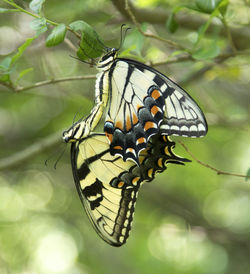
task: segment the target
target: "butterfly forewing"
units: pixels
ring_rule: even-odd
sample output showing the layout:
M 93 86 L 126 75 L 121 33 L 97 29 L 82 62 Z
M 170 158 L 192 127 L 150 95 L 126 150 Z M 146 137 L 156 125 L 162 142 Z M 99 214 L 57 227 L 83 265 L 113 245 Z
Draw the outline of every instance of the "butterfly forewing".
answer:
M 116 59 L 111 66 L 109 74 L 109 103 L 104 130 L 110 142 L 111 152 L 112 155 L 121 155 L 124 161 L 131 159 L 138 163 L 138 157 L 141 150 L 146 148 L 149 138 L 161 130 L 162 134 L 195 137 L 200 137 L 205 135 L 207 131 L 207 124 L 204 116 L 201 110 L 192 98 L 180 87 L 171 80 L 156 70 L 141 63 L 127 59 Z
M 129 235 L 138 191 L 140 186 L 143 181 L 152 181 L 157 171 L 161 172 L 166 169 L 166 164 L 170 162 L 175 163 L 181 163 L 189 160 L 176 156 L 172 151 L 175 144 L 165 136 L 158 134 L 152 137 L 148 144 L 147 148 L 141 152 L 138 165 L 131 161 L 124 162 L 121 157 L 113 156 L 110 153 L 110 149 L 108 141 L 104 134 L 90 134 L 87 138 L 72 144 L 71 154 L 72 162 L 72 168 L 75 182 L 78 192 L 88 216 L 92 223 L 97 233 L 108 243 L 115 246 L 119 246 L 125 243 Z

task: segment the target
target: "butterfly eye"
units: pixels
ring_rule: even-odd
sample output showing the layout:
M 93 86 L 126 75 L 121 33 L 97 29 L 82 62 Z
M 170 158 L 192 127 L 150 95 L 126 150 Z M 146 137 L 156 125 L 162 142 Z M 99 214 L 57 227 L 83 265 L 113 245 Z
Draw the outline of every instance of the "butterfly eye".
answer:
M 70 134 L 71 136 L 70 132 L 73 130 L 69 129 L 71 130 L 64 131 L 62 135 L 63 141 L 66 143 L 68 143 L 70 139 Z

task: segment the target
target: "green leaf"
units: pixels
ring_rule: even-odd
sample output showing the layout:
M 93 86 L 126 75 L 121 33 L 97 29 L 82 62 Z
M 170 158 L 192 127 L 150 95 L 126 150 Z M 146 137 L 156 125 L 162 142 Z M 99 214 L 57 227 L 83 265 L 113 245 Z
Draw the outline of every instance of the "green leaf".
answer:
M 11 60 L 11 56 L 10 58 L 9 56 L 5 58 L 1 61 L 0 66 L 0 81 L 3 82 L 10 82 L 10 74 Z
M 220 53 L 220 48 L 215 44 L 217 43 L 211 42 L 213 43 L 208 43 L 207 42 L 206 47 L 203 47 L 195 51 L 192 55 L 193 58 L 199 60 L 207 60 L 212 59 L 219 55 Z
M 135 47 L 133 51 L 137 53 L 139 55 L 141 55 L 141 51 L 145 42 L 145 38 L 137 29 L 133 29 L 126 37 L 123 47 L 126 48 L 131 48 L 131 46 L 133 46 Z
M 29 68 L 25 69 L 19 73 L 18 77 L 16 82 L 18 82 L 23 76 L 32 71 L 33 71 L 33 68 Z
M 197 40 L 194 45 L 193 47 L 193 51 L 195 49 L 205 34 L 212 21 L 214 17 L 218 15 L 219 11 L 216 9 L 209 17 L 209 19 L 199 28 L 198 33 Z
M 119 57 L 127 56 L 131 55 L 130 52 L 135 50 L 136 49 L 136 45 L 131 45 L 131 46 L 126 48 L 126 49 L 119 53 Z
M 30 22 L 30 25 L 31 29 L 35 30 L 36 31 L 36 35 L 40 35 L 42 33 L 46 32 L 48 30 L 45 18 L 37 18 L 39 19 L 34 19 L 34 20 Z
M 71 28 L 75 31 L 80 31 L 82 35 L 81 41 L 80 43 L 80 47 L 77 52 L 77 56 L 82 60 L 85 60 L 91 58 L 96 58 L 100 56 L 103 52 L 103 47 L 104 49 L 103 43 L 101 39 L 96 32 L 90 25 L 83 21 L 77 21 L 73 22 L 68 26 Z
M 11 63 L 12 58 L 9 56 L 7 57 L 5 57 L 0 63 L 0 71 L 1 73 L 9 70 Z
M 81 20 L 77 20 L 79 21 L 75 21 L 71 23 L 70 23 L 69 27 L 73 30 L 76 31 L 87 32 L 85 33 L 91 32 L 95 32 L 95 31 L 90 25 L 85 22 Z
M 10 75 L 8 74 L 1 74 L 0 72 L 0 82 L 11 82 L 10 79 Z
M 18 52 L 10 59 L 12 59 L 11 61 L 11 65 L 13 65 L 22 55 L 25 50 L 33 41 L 36 37 L 37 36 L 30 38 L 29 38 L 18 48 Z
M 51 33 L 47 38 L 46 41 L 46 47 L 55 46 L 59 44 L 64 41 L 65 35 L 67 30 L 65 25 L 64 24 L 60 24 L 54 28 Z
M 246 174 L 246 176 L 250 176 L 250 168 L 249 168 Z M 248 181 L 249 179 L 250 178 L 245 178 L 245 181 Z
M 197 8 L 198 6 L 199 10 L 205 13 L 208 13 L 209 14 L 213 12 L 220 3 L 223 0 L 197 0 L 195 1 Z
M 166 25 L 169 32 L 172 33 L 176 32 L 176 29 L 177 31 L 179 25 L 175 18 L 175 14 L 177 13 L 171 13 L 167 21 Z
M 5 13 L 14 12 L 18 12 L 21 10 L 15 9 L 10 9 L 0 8 L 0 13 Z
M 226 16 L 224 15 L 226 14 L 229 2 L 229 0 L 224 0 L 220 3 L 219 8 L 219 10 L 222 16 Z
M 39 14 L 41 13 L 42 6 L 45 1 L 46 0 L 32 0 L 29 5 L 30 9 L 36 13 Z

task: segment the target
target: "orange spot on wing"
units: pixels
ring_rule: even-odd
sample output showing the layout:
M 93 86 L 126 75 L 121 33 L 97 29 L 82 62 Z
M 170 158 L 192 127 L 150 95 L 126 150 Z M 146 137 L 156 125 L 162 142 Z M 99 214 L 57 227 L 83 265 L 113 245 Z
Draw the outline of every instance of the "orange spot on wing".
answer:
M 134 125 L 138 123 L 138 118 L 136 114 L 134 112 L 133 114 L 132 121 Z
M 119 130 L 123 130 L 123 125 L 121 121 L 117 121 L 115 125 L 115 127 L 121 129 Z
M 154 116 L 155 115 L 159 112 L 159 108 L 155 105 L 151 108 L 151 112 Z
M 124 149 L 120 146 L 114 146 L 113 149 L 118 150 L 122 150 Z
M 152 178 L 153 176 L 153 168 L 152 168 L 148 170 L 148 177 Z
M 168 140 L 166 136 L 167 135 L 163 135 L 162 137 L 164 142 L 168 143 L 167 142 Z
M 126 129 L 128 132 L 131 128 L 131 123 L 130 116 L 127 116 L 126 121 Z
M 146 142 L 146 139 L 143 137 L 141 137 L 137 139 L 136 144 L 141 144 Z
M 134 177 L 132 180 L 132 184 L 136 186 L 140 179 L 139 177 Z
M 117 188 L 119 188 L 123 187 L 124 183 L 123 181 L 120 181 L 117 186 L 119 187 Z
M 159 158 L 157 164 L 158 162 L 158 165 L 161 169 L 163 166 L 163 158 Z
M 147 122 L 146 122 L 144 126 L 144 130 L 146 131 L 151 128 L 155 128 L 155 123 L 150 121 L 149 121 Z
M 154 92 L 151 93 L 152 98 L 156 100 L 157 99 L 161 96 L 161 93 L 156 89 L 152 91 Z
M 170 155 L 170 153 L 168 148 L 167 145 L 164 149 L 165 156 L 166 155 Z

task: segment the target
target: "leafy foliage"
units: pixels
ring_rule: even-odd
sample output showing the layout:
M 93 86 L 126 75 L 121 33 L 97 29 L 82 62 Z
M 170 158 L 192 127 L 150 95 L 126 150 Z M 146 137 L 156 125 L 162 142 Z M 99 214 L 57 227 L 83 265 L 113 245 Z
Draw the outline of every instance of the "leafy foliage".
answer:
M 81 31 L 82 37 L 81 35 L 81 40 L 79 50 L 78 48 L 77 54 L 80 59 L 85 60 L 91 58 L 95 58 L 101 55 L 103 51 L 103 46 L 101 38 L 100 39 L 98 35 L 96 32 L 90 25 L 83 21 L 78 21 L 72 22 L 69 26 L 75 31 Z
M 46 46 L 50 47 L 51 46 L 55 46 L 63 42 L 66 34 L 66 30 L 67 30 L 65 25 L 64 24 L 60 24 L 54 28 L 53 29 L 50 35 L 47 37 L 46 42 Z

